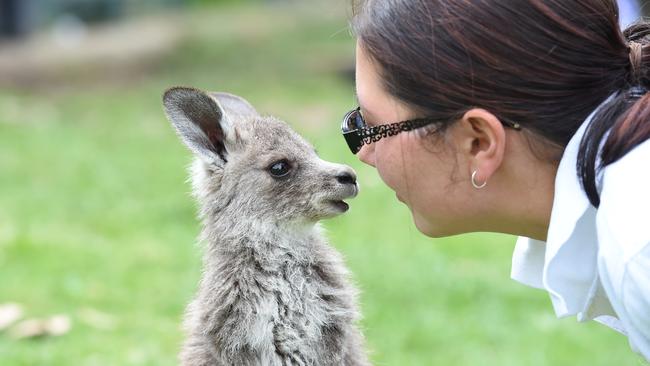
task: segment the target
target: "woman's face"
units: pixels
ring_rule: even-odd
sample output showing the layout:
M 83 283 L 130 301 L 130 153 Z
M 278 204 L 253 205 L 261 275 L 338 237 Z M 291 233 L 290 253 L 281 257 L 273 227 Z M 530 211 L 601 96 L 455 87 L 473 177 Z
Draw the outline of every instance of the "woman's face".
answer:
M 383 138 L 377 142 L 364 146 L 358 154 L 360 160 L 376 168 L 381 178 L 396 194 L 397 198 L 410 208 L 416 227 L 426 235 L 434 237 L 446 236 L 469 231 L 472 225 L 468 220 L 472 213 L 468 193 L 469 179 L 464 180 L 466 173 L 459 171 L 458 156 L 450 146 L 441 139 L 433 141 L 422 134 L 413 131 L 401 133 L 395 136 Z M 403 104 L 385 92 L 381 84 L 378 69 L 367 57 L 362 47 L 357 42 L 356 57 L 356 89 L 362 113 L 368 125 L 386 124 L 424 116 L 416 116 Z M 453 126 L 446 133 L 453 134 Z

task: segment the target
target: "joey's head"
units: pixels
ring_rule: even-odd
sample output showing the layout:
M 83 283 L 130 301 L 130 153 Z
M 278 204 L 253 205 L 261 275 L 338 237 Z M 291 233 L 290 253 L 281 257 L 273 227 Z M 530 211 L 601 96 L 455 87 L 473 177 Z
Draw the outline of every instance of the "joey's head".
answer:
M 193 181 L 194 193 L 201 203 L 203 214 L 226 215 L 241 221 L 250 219 L 275 223 L 310 223 L 325 218 L 332 217 L 347 211 L 348 206 L 343 200 L 356 196 L 358 189 L 355 173 L 350 167 L 325 161 L 319 158 L 313 147 L 285 123 L 273 117 L 260 116 L 248 102 L 237 96 L 225 93 L 208 93 L 192 88 L 177 87 L 166 90 L 163 100 L 166 113 L 181 139 L 195 155 L 193 167 Z

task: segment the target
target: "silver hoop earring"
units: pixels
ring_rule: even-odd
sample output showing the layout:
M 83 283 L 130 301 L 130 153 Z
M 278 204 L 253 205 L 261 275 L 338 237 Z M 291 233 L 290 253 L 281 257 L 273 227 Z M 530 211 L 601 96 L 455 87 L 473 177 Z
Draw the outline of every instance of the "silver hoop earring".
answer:
M 487 181 L 484 182 L 480 185 L 477 184 L 475 180 L 475 177 L 477 173 L 477 170 L 474 170 L 471 176 L 471 182 L 474 188 L 479 189 L 486 187 Z

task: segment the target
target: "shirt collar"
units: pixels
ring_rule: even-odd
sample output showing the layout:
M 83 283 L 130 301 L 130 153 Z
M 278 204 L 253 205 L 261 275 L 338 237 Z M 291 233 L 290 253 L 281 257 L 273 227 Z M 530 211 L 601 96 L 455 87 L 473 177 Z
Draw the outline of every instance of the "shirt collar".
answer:
M 583 190 L 577 174 L 577 159 L 581 141 L 587 128 L 598 108 L 583 122 L 566 147 L 558 167 L 555 183 L 554 199 L 546 242 L 523 237 L 519 238 L 514 250 L 511 275 L 514 280 L 533 287 L 545 289 L 549 292 L 557 316 L 577 315 L 582 318 L 587 317 L 592 318 L 609 312 L 609 304 L 593 304 L 593 300 L 602 298 L 599 294 L 601 290 L 597 272 L 597 256 L 598 248 L 595 225 L 595 217 L 596 209 L 592 206 Z M 610 100 L 611 96 L 603 104 Z

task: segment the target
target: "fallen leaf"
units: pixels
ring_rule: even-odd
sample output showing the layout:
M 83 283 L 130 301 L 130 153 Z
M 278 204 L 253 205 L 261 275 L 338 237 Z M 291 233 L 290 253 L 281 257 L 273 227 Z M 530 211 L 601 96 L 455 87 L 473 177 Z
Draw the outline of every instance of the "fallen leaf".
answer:
M 71 319 L 66 315 L 56 315 L 45 319 L 27 319 L 15 325 L 10 331 L 10 335 L 15 339 L 32 338 L 46 336 L 60 336 L 69 332 L 71 328 Z
M 0 305 L 0 332 L 6 329 L 22 317 L 23 313 L 22 307 L 18 304 L 14 303 L 8 303 Z
M 29 319 L 18 323 L 10 330 L 10 334 L 12 338 L 17 339 L 32 338 L 42 336 L 46 334 L 46 329 L 44 320 L 40 319 Z
M 71 322 L 70 318 L 66 315 L 55 315 L 46 320 L 46 324 L 45 326 L 47 334 L 53 336 L 60 336 L 65 334 L 69 332 L 71 328 Z

